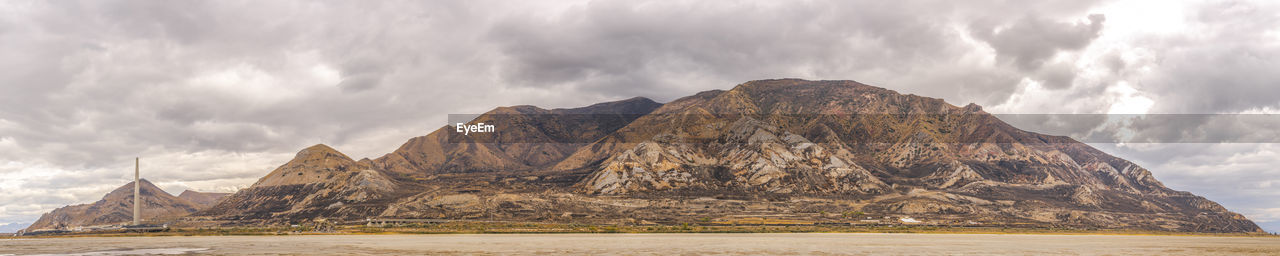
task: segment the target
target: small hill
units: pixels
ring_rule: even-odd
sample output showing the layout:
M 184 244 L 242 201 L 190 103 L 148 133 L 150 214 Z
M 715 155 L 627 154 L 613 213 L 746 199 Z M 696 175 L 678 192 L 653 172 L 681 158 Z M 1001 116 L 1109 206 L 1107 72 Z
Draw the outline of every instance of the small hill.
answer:
M 56 209 L 43 215 L 26 230 L 70 228 L 81 226 L 88 226 L 122 224 L 132 221 L 134 183 L 130 182 L 108 193 L 100 200 L 93 203 L 67 206 Z M 143 204 L 141 208 L 143 222 L 149 222 L 176 218 L 200 210 L 201 206 L 184 199 L 169 194 L 143 178 L 140 189 Z
M 380 171 L 372 169 L 370 160 L 354 161 L 347 156 L 326 145 L 318 144 L 302 150 L 296 154 L 294 159 L 272 171 L 250 187 L 224 197 L 209 209 L 195 214 L 201 216 L 211 216 L 222 219 L 304 219 L 319 216 L 360 216 L 374 213 L 386 207 L 378 201 L 385 198 L 400 186 Z

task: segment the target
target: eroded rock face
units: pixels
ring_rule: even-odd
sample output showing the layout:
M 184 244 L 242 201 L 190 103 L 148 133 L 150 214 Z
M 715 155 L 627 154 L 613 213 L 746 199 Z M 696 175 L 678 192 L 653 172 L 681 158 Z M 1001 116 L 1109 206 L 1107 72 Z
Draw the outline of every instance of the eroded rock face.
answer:
M 776 127 L 749 117 L 743 117 L 716 131 L 700 131 L 701 134 L 719 133 L 715 143 L 684 143 L 680 135 L 661 134 L 605 162 L 603 169 L 587 179 L 581 186 L 585 192 L 600 194 L 621 194 L 640 191 L 675 189 L 696 185 L 701 189 L 726 189 L 782 193 L 799 192 L 856 193 L 875 193 L 888 190 L 888 186 L 861 167 L 836 155 L 849 155 L 848 151 L 834 152 L 801 136 L 780 130 Z
M 931 174 L 925 177 L 924 180 L 928 187 L 936 189 L 943 189 L 963 186 L 971 182 L 984 180 L 984 178 L 970 167 L 958 161 L 952 161 L 940 167 Z M 1051 176 L 1047 176 L 1047 181 L 1054 181 Z

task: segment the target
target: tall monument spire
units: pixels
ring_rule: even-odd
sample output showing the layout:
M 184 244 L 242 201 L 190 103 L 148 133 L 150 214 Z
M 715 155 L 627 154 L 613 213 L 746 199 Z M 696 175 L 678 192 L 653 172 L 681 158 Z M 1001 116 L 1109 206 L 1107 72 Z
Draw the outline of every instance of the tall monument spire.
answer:
M 135 158 L 135 174 L 133 206 L 133 225 L 136 226 L 140 224 L 140 206 L 141 202 L 140 197 L 140 177 L 139 173 L 140 157 Z

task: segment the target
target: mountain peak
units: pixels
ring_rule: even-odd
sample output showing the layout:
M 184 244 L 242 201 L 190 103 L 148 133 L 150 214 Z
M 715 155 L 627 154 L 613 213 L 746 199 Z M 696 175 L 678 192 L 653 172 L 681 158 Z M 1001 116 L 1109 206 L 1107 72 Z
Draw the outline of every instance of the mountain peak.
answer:
M 108 193 L 107 196 L 115 195 L 118 194 L 132 196 L 133 194 L 134 182 L 130 182 L 115 189 Z M 162 193 L 167 193 L 146 179 L 141 179 L 140 191 L 144 193 L 158 191 Z
M 974 113 L 983 112 L 983 108 L 975 103 L 970 103 L 962 107 L 966 112 Z
M 736 86 L 730 90 L 762 89 L 766 88 L 771 89 L 779 89 L 789 87 L 803 86 L 822 85 L 862 86 L 872 87 L 853 80 L 808 80 L 796 78 L 783 78 L 779 79 L 770 79 L 754 80 L 743 83 Z
M 354 160 L 342 153 L 324 144 L 316 144 L 298 152 L 293 160 L 275 169 L 272 173 L 258 181 L 254 186 L 272 186 L 296 184 L 307 184 L 327 181 L 328 173 L 332 171 L 346 171 L 356 164 Z
M 297 162 L 295 161 L 305 161 L 331 159 L 341 161 L 354 161 L 347 154 L 343 154 L 337 150 L 322 143 L 318 143 L 316 145 L 305 148 L 298 152 L 298 154 L 293 156 L 293 160 L 288 162 L 292 164 Z
M 627 99 L 605 102 L 597 103 L 592 105 L 612 104 L 623 103 L 658 103 L 646 97 L 640 96 L 635 96 Z
M 585 107 L 562 109 L 554 109 L 553 112 L 559 114 L 646 114 L 663 105 L 645 97 L 634 97 L 627 99 L 593 104 Z
M 117 201 L 126 200 L 131 202 L 133 195 L 134 182 L 130 182 L 113 190 L 105 195 L 102 200 L 107 201 Z M 176 198 L 176 197 L 155 185 L 146 179 L 141 179 L 141 185 L 139 188 L 139 192 L 144 198 L 149 197 L 159 197 L 168 199 L 171 198 Z
M 333 155 L 339 155 L 343 157 L 347 157 L 346 155 L 327 145 L 323 144 L 317 144 L 306 148 L 302 150 L 297 153 L 296 157 L 301 157 L 311 155 L 326 155 L 324 154 Z

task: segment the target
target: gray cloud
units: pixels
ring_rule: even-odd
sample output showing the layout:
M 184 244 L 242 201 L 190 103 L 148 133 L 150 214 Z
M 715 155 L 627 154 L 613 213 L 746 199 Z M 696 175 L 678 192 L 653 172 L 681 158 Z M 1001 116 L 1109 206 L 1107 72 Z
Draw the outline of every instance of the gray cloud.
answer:
M 1146 38 L 1141 43 L 1160 49 L 1160 64 L 1154 68 L 1153 74 L 1142 80 L 1147 89 L 1168 99 L 1156 103 L 1155 109 L 1162 112 L 1179 113 L 1230 113 L 1257 108 L 1268 107 L 1280 110 L 1280 90 L 1276 81 L 1280 81 L 1280 57 L 1280 44 L 1276 44 L 1280 18 L 1274 14 L 1280 11 L 1280 5 L 1268 2 L 1226 1 L 1200 3 L 1193 12 L 1189 13 L 1187 29 L 1198 33 L 1182 33 L 1170 36 Z
M 570 88 L 601 94 L 640 94 L 657 91 L 659 98 L 666 99 L 755 79 L 786 77 L 845 79 L 855 78 L 873 84 L 889 84 L 914 91 L 929 91 L 934 96 L 949 98 L 977 98 L 986 104 L 1003 101 L 1017 84 L 1021 71 L 1002 67 L 957 65 L 955 61 L 974 51 L 970 46 L 953 43 L 965 34 L 956 28 L 958 21 L 981 16 L 999 3 L 977 3 L 963 6 L 936 2 L 908 2 L 897 6 L 873 2 L 803 3 L 778 6 L 659 2 L 646 5 L 602 1 L 571 9 L 551 19 L 540 15 L 516 16 L 499 23 L 489 34 L 505 57 L 499 73 L 505 83 L 533 87 Z M 984 18 L 994 24 L 1030 21 L 1064 31 L 1030 40 L 1019 40 L 1028 36 L 1011 32 L 998 34 L 1001 57 L 1005 54 L 1004 47 L 1025 49 L 1033 54 L 1049 54 L 1062 50 L 1078 49 L 1095 35 L 1077 39 L 1077 25 L 1062 25 L 1045 20 L 1077 15 L 1081 7 L 1023 6 L 1027 13 L 1022 20 Z M 1061 82 L 1064 70 L 1054 68 L 1047 76 Z M 1095 16 L 1093 25 L 1081 25 L 1094 32 L 1101 26 L 1100 16 Z M 692 79 L 718 84 L 710 86 L 686 82 Z M 931 74 L 928 78 L 901 75 L 910 73 Z M 1017 25 L 1016 30 L 1036 29 Z
M 998 118 L 1021 129 L 1048 134 L 1068 136 L 1085 143 L 1280 143 L 1280 114 L 995 114 Z
M 1097 38 L 1106 20 L 1104 14 L 1090 14 L 1087 21 L 1069 22 L 1058 22 L 1035 16 L 1025 16 L 1006 26 L 991 23 L 987 18 L 979 19 L 970 27 L 972 36 L 984 41 L 995 50 L 999 62 L 1016 66 L 1020 71 L 1035 72 L 1032 78 L 1041 82 L 1046 87 L 1052 89 L 1063 89 L 1071 86 L 1078 70 L 1070 63 L 1060 62 L 1050 62 L 1058 53 L 1081 50 Z
M 1087 22 L 1057 22 L 1033 16 L 1026 16 L 1007 26 L 999 26 L 988 24 L 986 20 L 981 20 L 973 25 L 972 32 L 974 36 L 985 41 L 996 50 L 998 58 L 1002 61 L 1011 63 L 1025 70 L 1037 70 L 1049 59 L 1060 51 L 1067 50 L 1078 50 L 1088 45 L 1093 39 L 1097 38 L 1106 19 L 1103 14 L 1090 14 Z

